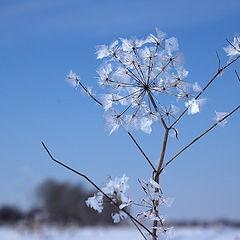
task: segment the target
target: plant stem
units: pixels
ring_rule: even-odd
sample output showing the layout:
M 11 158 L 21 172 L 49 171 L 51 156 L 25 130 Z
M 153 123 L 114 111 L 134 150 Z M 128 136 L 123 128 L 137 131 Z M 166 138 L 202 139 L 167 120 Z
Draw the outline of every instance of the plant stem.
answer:
M 221 122 L 223 121 L 238 110 L 240 109 L 240 105 L 239 105 L 235 108 L 228 114 L 220 120 L 214 124 L 201 134 L 193 140 L 187 145 L 172 157 L 165 165 L 161 168 L 160 173 L 176 158 L 183 152 L 187 149 L 193 144 L 209 132 L 214 128 Z
M 44 143 L 45 142 L 41 142 L 41 143 L 48 154 L 53 161 L 64 167 L 80 176 L 84 178 L 100 192 L 115 206 L 121 211 L 122 211 L 128 215 L 132 221 L 133 221 L 144 229 L 150 234 L 152 234 L 150 230 L 140 222 L 128 212 L 124 209 L 120 209 L 118 204 L 114 201 L 104 192 L 90 179 L 85 175 L 70 167 L 64 164 L 53 157 L 51 153 L 48 149 Z
M 194 99 L 196 99 L 197 100 L 205 91 L 217 77 L 223 73 L 223 71 L 235 62 L 240 58 L 240 55 L 238 56 L 234 59 L 228 63 L 223 67 L 222 68 L 218 68 L 218 70 L 215 74 L 205 86 L 202 90 Z M 187 112 L 188 108 L 186 108 L 179 116 L 171 125 L 169 128 L 170 129 L 181 119 L 183 115 Z

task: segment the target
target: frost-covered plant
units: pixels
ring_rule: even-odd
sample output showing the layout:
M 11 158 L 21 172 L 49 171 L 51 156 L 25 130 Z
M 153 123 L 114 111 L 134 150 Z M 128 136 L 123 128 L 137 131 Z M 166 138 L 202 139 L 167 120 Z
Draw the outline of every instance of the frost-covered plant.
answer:
M 44 143 L 42 143 L 47 152 L 54 161 L 83 177 L 99 191 L 86 200 L 86 205 L 101 213 L 103 209 L 103 202 L 105 198 L 119 210 L 111 215 L 115 224 L 128 216 L 145 239 L 158 240 L 163 233 L 167 233 L 170 229 L 166 228 L 160 210 L 160 206 L 168 206 L 172 200 L 165 197 L 160 186 L 160 175 L 169 164 L 193 144 L 218 125 L 224 126 L 228 117 L 240 109 L 239 104 L 231 112 L 216 112 L 215 123 L 179 151 L 166 162 L 165 157 L 170 130 L 178 137 L 178 133 L 175 126 L 186 113 L 191 114 L 198 113 L 205 99 L 200 97 L 218 76 L 223 74 L 224 70 L 229 67 L 240 58 L 240 39 L 237 35 L 224 49 L 230 58 L 226 65 L 222 66 L 218 55 L 218 68 L 216 74 L 201 88 L 197 82 L 187 82 L 188 71 L 183 66 L 176 37 L 167 38 L 166 34 L 157 29 L 156 35 L 151 34 L 144 39 L 129 39 L 121 38 L 108 45 L 97 46 L 97 59 L 105 59 L 104 64 L 97 70 L 98 76 L 98 83 L 106 89 L 106 93 L 96 97 L 90 88 L 85 86 L 77 74 L 70 70 L 67 80 L 73 87 L 79 87 L 98 104 L 104 108 L 106 119 L 110 134 L 122 127 L 143 155 L 152 169 L 152 176 L 148 181 L 138 180 L 145 196 L 139 203 L 129 198 L 126 192 L 128 188 L 128 178 L 124 175 L 120 178 L 110 178 L 105 186 L 101 188 L 85 175 L 73 169 L 54 159 Z M 130 131 L 139 130 L 149 134 L 153 131 L 151 126 L 155 122 L 161 122 L 164 133 L 161 154 L 157 165 L 155 166 L 145 153 L 133 135 Z M 135 218 L 129 211 L 130 206 L 138 206 L 142 208 Z M 149 223 L 145 226 L 141 221 L 143 217 Z M 239 76 L 236 70 L 237 77 L 240 82 Z M 179 114 L 180 108 L 184 109 Z

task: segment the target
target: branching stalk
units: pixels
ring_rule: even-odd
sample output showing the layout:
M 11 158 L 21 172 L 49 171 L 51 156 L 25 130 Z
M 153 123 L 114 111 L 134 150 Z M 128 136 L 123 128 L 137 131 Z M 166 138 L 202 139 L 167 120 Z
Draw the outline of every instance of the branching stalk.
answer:
M 156 171 L 156 170 L 154 166 L 145 153 L 140 146 L 136 140 L 130 132 L 127 132 L 130 137 L 135 144 L 139 150 L 143 155 L 149 164 L 152 168 L 155 173 Z
M 239 105 L 228 114 L 220 120 L 214 124 L 201 134 L 193 140 L 187 145 L 172 157 L 164 166 L 164 167 L 161 168 L 160 172 L 161 172 L 175 159 L 183 152 L 187 149 L 193 144 L 200 139 L 214 128 L 220 123 L 226 119 L 231 115 L 236 112 L 236 111 L 240 109 L 240 105 Z
M 197 100 L 211 84 L 220 74 L 222 74 L 223 71 L 235 62 L 240 58 L 240 55 L 238 56 L 223 67 L 222 68 L 218 68 L 218 70 L 214 76 L 212 78 L 205 86 L 202 90 L 195 98 Z M 182 117 L 187 111 L 188 109 L 187 107 L 171 125 L 169 128 L 171 129 Z
M 51 159 L 55 162 L 67 169 L 73 172 L 82 177 L 98 190 L 100 192 L 115 206 L 121 211 L 122 211 L 130 217 L 133 221 L 144 229 L 150 234 L 152 234 L 150 230 L 140 222 L 127 211 L 124 209 L 120 209 L 119 205 L 114 201 L 105 193 L 90 179 L 85 175 L 70 167 L 61 162 L 54 158 L 49 150 L 44 143 L 45 142 L 41 142 L 41 143 Z

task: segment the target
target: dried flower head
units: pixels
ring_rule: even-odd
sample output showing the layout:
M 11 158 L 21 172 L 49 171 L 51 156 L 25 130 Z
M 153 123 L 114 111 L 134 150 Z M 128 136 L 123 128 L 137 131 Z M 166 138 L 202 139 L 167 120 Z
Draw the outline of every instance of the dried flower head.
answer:
M 121 38 L 108 46 L 104 45 L 97 47 L 97 59 L 106 59 L 103 66 L 99 68 L 97 72 L 99 76 L 99 84 L 106 87 L 109 91 L 109 93 L 102 95 L 102 101 L 105 111 L 111 111 L 107 116 L 107 121 L 110 126 L 110 133 L 114 132 L 121 125 L 128 129 L 131 128 L 143 131 L 147 133 L 151 133 L 151 126 L 156 120 L 174 117 L 176 107 L 172 105 L 168 108 L 169 102 L 169 98 L 179 99 L 192 97 L 192 92 L 200 91 L 200 87 L 197 83 L 191 84 L 184 80 L 189 73 L 183 68 L 178 50 L 178 41 L 175 37 L 166 38 L 166 34 L 157 29 L 156 35 L 151 34 L 145 39 L 129 39 Z M 199 112 L 198 104 L 195 102 L 193 113 Z

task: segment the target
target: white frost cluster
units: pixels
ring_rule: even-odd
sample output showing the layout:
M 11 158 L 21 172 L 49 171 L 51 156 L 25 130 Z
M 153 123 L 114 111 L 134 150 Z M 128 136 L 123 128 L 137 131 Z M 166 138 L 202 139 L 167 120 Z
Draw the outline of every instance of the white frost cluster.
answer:
M 240 55 L 240 37 L 236 35 L 234 38 L 232 43 L 231 43 L 226 47 L 224 49 L 228 56 L 233 57 L 239 55 Z
M 223 127 L 227 124 L 227 120 L 226 119 L 222 120 L 224 117 L 228 115 L 228 113 L 226 112 L 219 112 L 215 111 L 216 117 L 215 115 L 214 119 L 218 124 L 219 125 Z
M 70 70 L 69 74 L 67 76 L 66 80 L 70 85 L 70 86 L 74 87 L 78 87 L 80 79 L 80 78 L 76 73 L 71 70 Z
M 185 101 L 185 106 L 186 106 L 188 110 L 188 114 L 191 114 L 192 115 L 197 113 L 200 112 L 200 108 L 201 106 L 205 101 L 205 99 L 198 99 L 192 98 L 194 99 L 191 99 L 186 102 Z
M 102 95 L 102 101 L 104 109 L 107 112 L 106 117 L 110 133 L 116 131 L 121 125 L 128 129 L 137 129 L 149 134 L 152 130 L 152 124 L 161 118 L 166 119 L 173 118 L 177 108 L 173 105 L 169 105 L 169 98 L 182 99 L 193 98 L 193 92 L 198 92 L 202 90 L 197 83 L 190 84 L 184 80 L 189 73 L 183 67 L 180 56 L 178 52 L 179 48 L 177 39 L 173 37 L 167 39 L 166 34 L 157 29 L 156 34 L 150 34 L 146 39 L 131 39 L 121 38 L 108 45 L 102 45 L 97 47 L 97 59 L 105 59 L 104 65 L 97 70 L 99 77 L 98 83 L 108 89 L 108 93 Z M 192 104 L 190 104 L 191 112 L 195 113 L 199 111 L 199 105 L 197 100 Z
M 154 207 L 154 201 L 158 201 L 159 205 L 160 206 L 164 206 L 168 207 L 172 205 L 173 199 L 171 198 L 165 198 L 160 187 L 160 185 L 151 178 L 150 178 L 148 182 L 142 181 L 140 182 L 143 189 L 147 197 L 143 199 L 140 205 L 142 204 L 142 206 L 146 208 L 145 210 L 138 214 L 138 216 L 140 216 L 152 221 L 156 221 L 155 220 L 159 222 L 159 225 L 162 230 L 165 230 L 165 227 L 163 225 L 164 220 L 163 216 L 159 215 L 159 211 L 157 212 L 155 211 Z
M 120 178 L 115 178 L 114 180 L 110 178 L 105 187 L 101 188 L 102 192 L 98 192 L 92 197 L 89 197 L 86 201 L 87 206 L 92 208 L 100 213 L 102 212 L 103 208 L 103 201 L 104 197 L 103 192 L 116 203 L 119 207 L 120 211 L 113 214 L 112 213 L 112 217 L 115 224 L 116 223 L 123 219 L 127 218 L 127 214 L 120 210 L 123 209 L 131 204 L 131 200 L 126 196 L 126 192 L 128 188 L 128 177 L 125 176 L 125 174 Z

